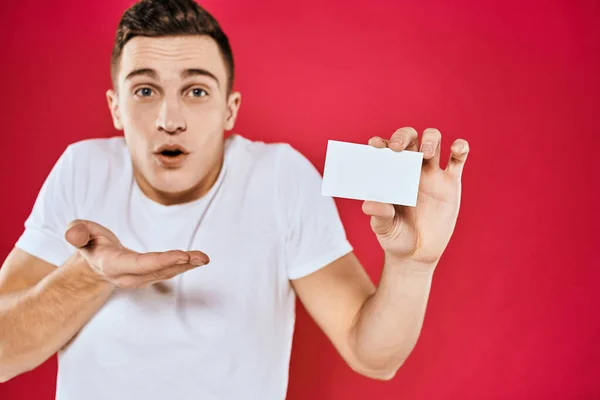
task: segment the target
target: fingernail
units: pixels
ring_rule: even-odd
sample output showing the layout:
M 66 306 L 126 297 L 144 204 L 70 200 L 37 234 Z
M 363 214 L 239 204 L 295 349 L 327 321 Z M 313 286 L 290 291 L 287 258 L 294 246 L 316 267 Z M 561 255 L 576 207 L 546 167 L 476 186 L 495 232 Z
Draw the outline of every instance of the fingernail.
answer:
M 464 144 L 460 143 L 455 145 L 455 150 L 458 152 L 460 152 L 464 151 Z
M 188 262 L 188 260 L 184 259 L 180 259 L 182 260 L 179 260 L 175 263 L 179 265 L 187 264 Z
M 424 143 L 422 146 L 421 151 L 424 153 L 433 153 L 433 147 L 431 143 Z
M 203 260 L 199 258 L 192 258 L 191 260 L 191 264 L 198 266 L 203 265 L 205 264 L 204 260 Z

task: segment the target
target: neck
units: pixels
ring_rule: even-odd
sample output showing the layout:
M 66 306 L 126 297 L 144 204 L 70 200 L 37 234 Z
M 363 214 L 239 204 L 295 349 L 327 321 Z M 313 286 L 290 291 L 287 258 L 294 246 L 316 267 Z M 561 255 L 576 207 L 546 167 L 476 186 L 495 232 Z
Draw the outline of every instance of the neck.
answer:
M 208 193 L 216 182 L 223 166 L 224 155 L 221 153 L 205 177 L 195 186 L 187 190 L 178 193 L 160 191 L 152 187 L 148 181 L 136 170 L 134 176 L 142 192 L 150 199 L 160 204 L 167 206 L 187 203 L 199 199 Z

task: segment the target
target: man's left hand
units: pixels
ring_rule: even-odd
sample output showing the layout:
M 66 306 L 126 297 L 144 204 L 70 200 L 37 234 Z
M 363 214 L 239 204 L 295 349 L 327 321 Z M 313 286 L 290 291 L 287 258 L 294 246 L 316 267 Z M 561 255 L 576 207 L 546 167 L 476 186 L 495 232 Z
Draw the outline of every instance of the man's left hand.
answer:
M 365 201 L 362 208 L 365 213 L 371 217 L 371 227 L 384 251 L 387 261 L 398 262 L 411 261 L 421 265 L 435 267 L 446 247 L 454 230 L 459 211 L 461 196 L 461 176 L 469 151 L 469 146 L 466 140 L 458 139 L 452 144 L 450 159 L 445 169 L 440 168 L 440 154 L 441 134 L 437 129 L 429 128 L 424 130 L 419 144 L 417 131 L 409 126 L 398 130 L 387 140 L 380 137 L 374 137 L 369 140 L 368 144 L 378 148 L 387 147 L 395 151 L 411 150 L 423 152 L 423 161 L 416 207 L 395 205 L 370 201 Z

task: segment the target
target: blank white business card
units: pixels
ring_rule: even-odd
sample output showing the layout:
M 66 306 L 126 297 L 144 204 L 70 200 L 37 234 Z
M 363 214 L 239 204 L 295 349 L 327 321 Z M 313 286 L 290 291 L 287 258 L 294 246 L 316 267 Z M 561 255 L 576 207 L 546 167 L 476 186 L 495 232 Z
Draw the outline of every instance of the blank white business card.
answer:
M 360 200 L 368 200 L 399 205 L 416 206 L 420 177 L 424 153 L 404 150 L 399 153 L 388 148 L 376 148 L 372 146 L 338 141 L 329 140 L 327 150 L 321 191 L 321 195 Z

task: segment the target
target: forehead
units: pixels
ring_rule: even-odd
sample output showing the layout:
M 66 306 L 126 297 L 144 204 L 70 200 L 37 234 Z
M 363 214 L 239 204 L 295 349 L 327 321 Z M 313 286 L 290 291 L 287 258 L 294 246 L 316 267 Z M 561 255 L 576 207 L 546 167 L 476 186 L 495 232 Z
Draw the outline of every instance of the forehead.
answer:
M 194 35 L 196 36 L 150 37 L 136 37 L 127 42 L 123 49 L 120 62 L 119 75 L 120 82 L 133 70 L 148 68 L 156 71 L 161 80 L 180 76 L 181 72 L 186 69 L 204 69 L 215 75 L 221 83 L 226 81 L 226 69 L 217 44 L 213 39 L 207 36 Z

